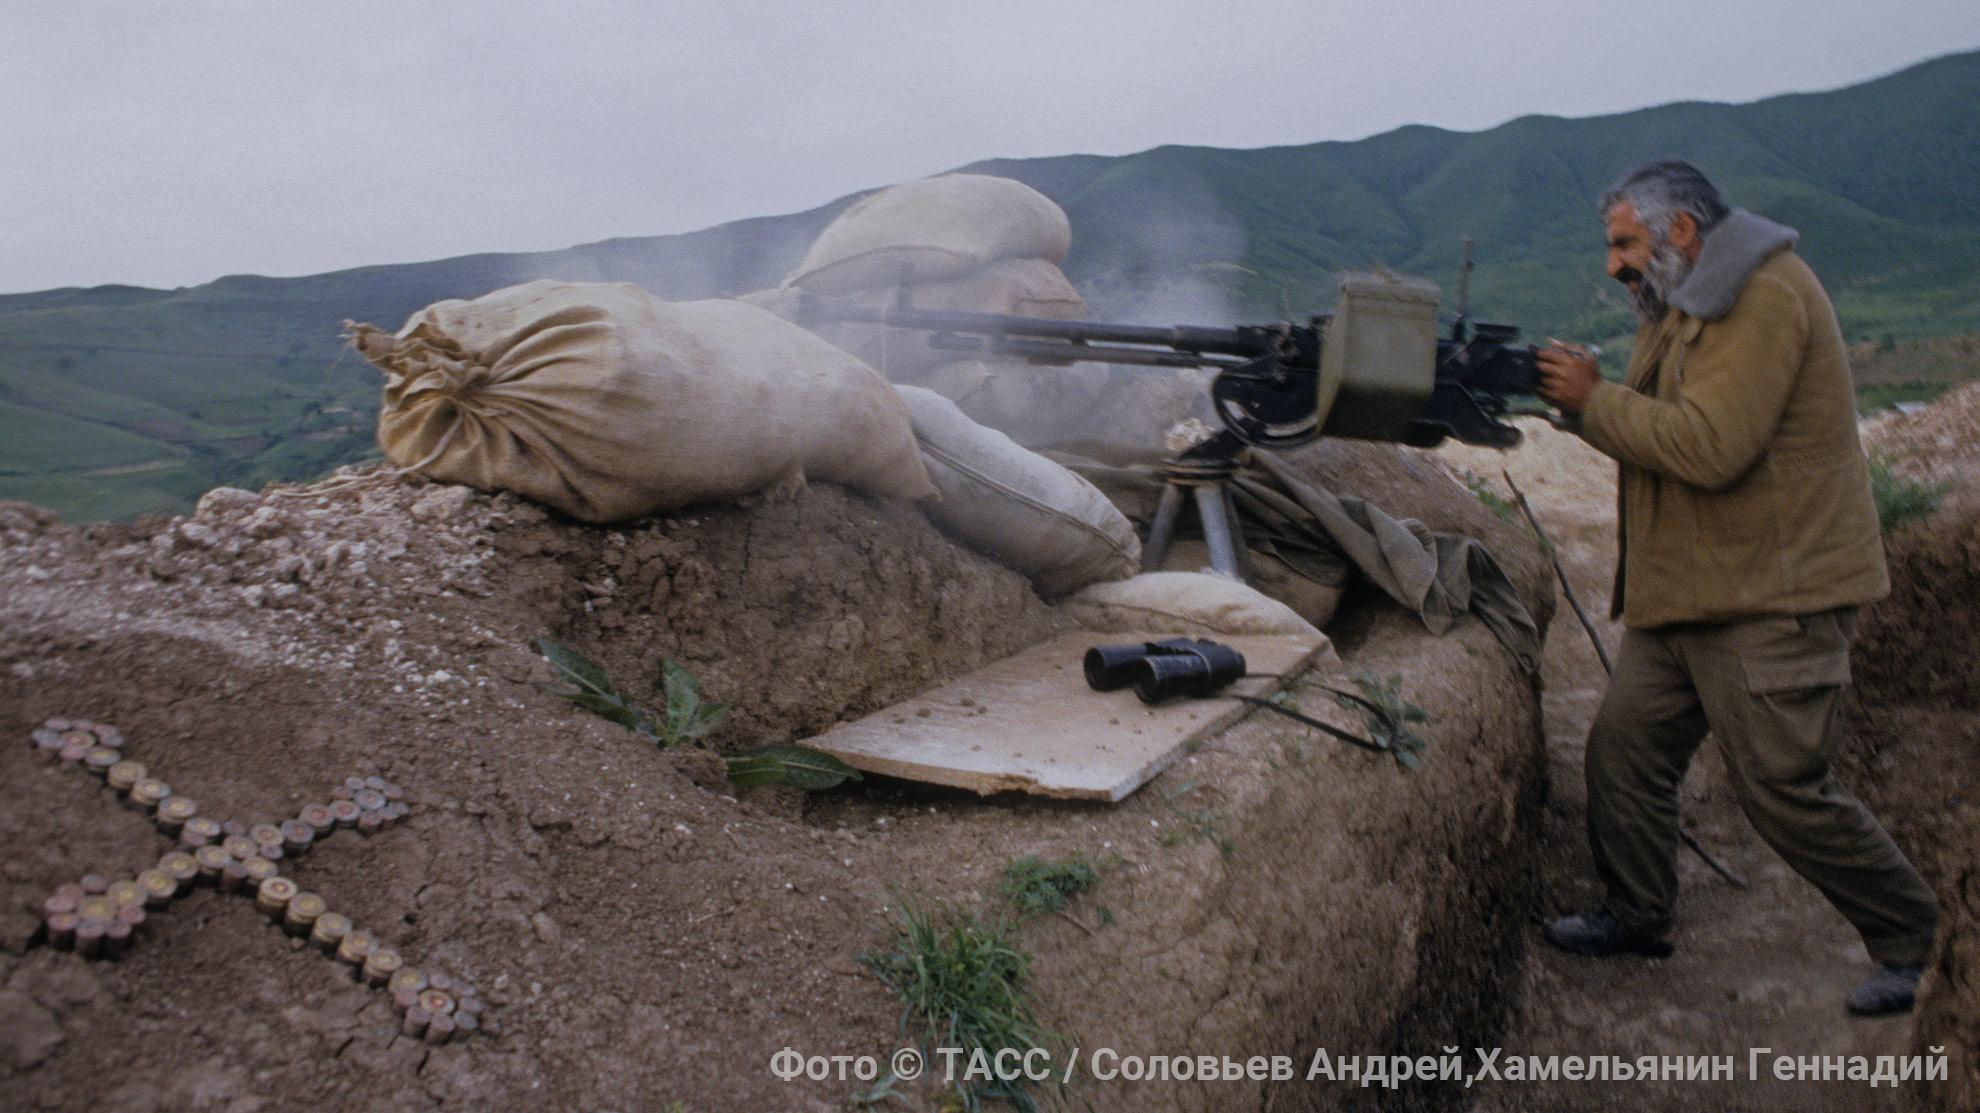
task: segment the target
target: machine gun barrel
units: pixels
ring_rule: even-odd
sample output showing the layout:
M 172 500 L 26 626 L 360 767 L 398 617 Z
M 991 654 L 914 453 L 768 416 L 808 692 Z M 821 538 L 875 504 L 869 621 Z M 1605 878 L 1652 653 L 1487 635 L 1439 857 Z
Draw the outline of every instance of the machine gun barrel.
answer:
M 883 309 L 837 304 L 808 296 L 799 304 L 798 322 L 807 326 L 828 321 L 848 321 L 927 331 L 931 347 L 979 356 L 1012 356 L 1040 363 L 1100 362 L 1165 367 L 1235 368 L 1273 351 L 1272 333 L 1262 328 L 1220 328 L 1189 326 L 1146 326 L 972 312 L 891 307 Z

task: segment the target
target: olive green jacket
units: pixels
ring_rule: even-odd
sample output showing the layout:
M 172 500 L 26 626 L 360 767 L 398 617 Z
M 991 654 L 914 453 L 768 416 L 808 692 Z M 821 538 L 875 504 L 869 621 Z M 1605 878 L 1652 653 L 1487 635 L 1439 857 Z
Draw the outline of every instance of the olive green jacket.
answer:
M 1834 309 L 1813 272 L 1792 250 L 1793 232 L 1737 209 L 1708 235 L 1698 263 L 1661 320 L 1640 330 L 1624 384 L 1599 383 L 1580 417 L 1581 436 L 1620 464 L 1618 495 L 1619 556 L 1611 615 L 1638 629 L 1692 622 L 1721 622 L 1769 614 L 1802 614 L 1873 601 L 1889 591 L 1881 534 L 1858 432 L 1854 390 Z

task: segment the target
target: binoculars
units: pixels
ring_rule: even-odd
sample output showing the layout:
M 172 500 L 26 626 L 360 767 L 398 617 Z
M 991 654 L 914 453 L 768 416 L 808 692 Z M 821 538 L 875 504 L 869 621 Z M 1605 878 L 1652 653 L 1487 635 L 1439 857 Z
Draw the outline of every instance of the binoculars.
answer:
M 1138 698 L 1149 705 L 1180 697 L 1204 698 L 1246 674 L 1246 663 L 1240 651 L 1210 640 L 1179 637 L 1156 642 L 1127 645 L 1100 646 L 1087 649 L 1083 664 L 1085 676 L 1093 691 L 1111 691 L 1132 685 Z

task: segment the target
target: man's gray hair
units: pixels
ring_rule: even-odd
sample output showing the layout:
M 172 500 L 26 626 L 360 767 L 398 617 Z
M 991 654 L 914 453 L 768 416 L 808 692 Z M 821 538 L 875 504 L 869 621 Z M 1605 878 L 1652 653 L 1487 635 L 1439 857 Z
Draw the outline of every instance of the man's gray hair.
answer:
M 1603 195 L 1598 206 L 1598 215 L 1605 220 L 1617 204 L 1628 201 L 1640 222 L 1660 240 L 1668 236 L 1673 218 L 1679 212 L 1689 214 L 1696 223 L 1700 234 L 1707 232 L 1730 212 L 1717 189 L 1696 167 L 1685 161 L 1673 158 L 1650 162 L 1628 172 Z

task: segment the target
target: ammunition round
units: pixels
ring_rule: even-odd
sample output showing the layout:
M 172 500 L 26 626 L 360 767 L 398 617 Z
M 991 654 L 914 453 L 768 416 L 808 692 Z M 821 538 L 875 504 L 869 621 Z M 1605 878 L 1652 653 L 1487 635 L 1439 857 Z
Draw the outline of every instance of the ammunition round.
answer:
M 98 740 L 94 734 L 86 730 L 73 728 L 59 733 L 63 749 L 79 744 L 86 749 L 98 745 Z
M 216 820 L 207 816 L 195 816 L 186 821 L 180 833 L 180 843 L 190 849 L 197 849 L 209 846 L 221 838 L 221 824 Z
M 141 906 L 145 896 L 143 889 L 135 880 L 119 880 L 111 883 L 104 893 L 121 906 Z
M 52 916 L 64 913 L 70 913 L 75 912 L 80 898 L 59 891 L 44 900 L 43 905 L 43 916 Z
M 239 836 L 246 837 L 248 830 L 248 825 L 237 819 L 230 819 L 223 822 L 222 827 L 223 835 L 229 837 Z
M 310 939 L 312 943 L 327 952 L 335 951 L 352 928 L 352 922 L 348 916 L 335 912 L 324 912 L 318 916 L 312 928 Z
M 249 881 L 257 886 L 262 882 L 277 875 L 279 869 L 274 862 L 259 856 L 241 861 L 241 865 L 246 874 Z
M 360 816 L 356 824 L 357 830 L 364 835 L 371 835 L 383 827 L 386 821 L 383 815 L 375 811 L 367 811 Z
M 333 801 L 347 801 L 353 798 L 354 792 L 347 786 L 341 784 L 332 788 L 330 795 Z
M 459 987 L 456 980 L 443 972 L 434 972 L 429 977 L 429 984 L 431 988 L 450 993 Z
M 49 944 L 60 949 L 68 949 L 74 945 L 75 933 L 80 919 L 72 912 L 64 912 L 48 916 L 45 921 Z
M 104 894 L 86 896 L 77 903 L 74 910 L 80 919 L 90 919 L 107 920 L 115 917 L 118 905 L 115 900 Z
M 417 1006 L 418 992 L 413 990 L 401 990 L 391 991 L 389 985 L 387 990 L 391 992 L 395 1005 L 403 1012 Z
M 299 892 L 288 901 L 283 920 L 285 928 L 297 933 L 307 933 L 327 910 L 327 902 L 320 895 L 310 892 Z
M 277 825 L 264 823 L 254 825 L 249 829 L 248 836 L 259 845 L 281 845 L 284 838 L 280 829 Z
M 237 892 L 249 882 L 249 874 L 241 860 L 230 858 L 221 868 L 217 881 L 221 892 Z
M 383 814 L 390 820 L 395 821 L 404 817 L 410 813 L 410 806 L 402 801 L 396 801 L 389 804 Z
M 379 788 L 388 801 L 396 803 L 403 800 L 405 796 L 403 788 L 395 784 L 388 782 Z
M 59 886 L 55 892 L 59 895 L 67 895 L 78 902 L 86 895 L 90 895 L 85 891 L 80 883 L 70 882 Z
M 133 937 L 133 925 L 120 919 L 114 919 L 107 924 L 104 935 L 105 949 L 106 953 L 113 956 L 123 953 L 128 947 Z
M 178 882 L 167 873 L 156 869 L 142 871 L 138 876 L 137 881 L 144 894 L 144 902 L 146 906 L 154 909 L 164 907 L 178 894 Z
M 374 948 L 364 961 L 362 972 L 367 983 L 374 986 L 385 984 L 401 966 L 403 962 L 402 956 L 396 950 L 382 946 Z
M 154 819 L 158 827 L 167 834 L 177 835 L 186 821 L 194 817 L 198 809 L 197 803 L 184 796 L 172 795 L 157 803 Z
M 457 1011 L 452 1018 L 456 1026 L 456 1035 L 464 1037 L 478 1030 L 481 1022 L 478 1014 Z
M 92 873 L 81 878 L 78 884 L 81 891 L 86 895 L 96 895 L 105 893 L 109 890 L 110 881 L 102 875 Z
M 282 846 L 287 853 L 295 854 L 307 849 L 314 840 L 315 830 L 306 822 L 299 820 L 290 820 L 281 824 Z
M 344 779 L 343 786 L 354 792 L 368 787 L 363 777 L 355 776 L 349 776 Z
M 452 1015 L 433 1015 L 422 1038 L 429 1044 L 442 1044 L 451 1039 L 455 1032 L 457 1025 Z
M 427 987 L 427 980 L 424 974 L 416 967 L 402 965 L 391 977 L 388 987 L 394 994 L 409 992 L 416 996 L 419 992 Z
M 430 1024 L 432 1016 L 423 1009 L 416 1006 L 407 1009 L 402 1020 L 401 1031 L 408 1036 L 419 1037 L 423 1036 Z
M 144 778 L 148 771 L 144 763 L 133 760 L 121 760 L 102 775 L 117 792 L 131 792 L 131 787 Z
M 52 717 L 44 721 L 44 728 L 60 732 L 65 732 L 74 728 L 74 722 L 68 718 Z
M 220 845 L 234 858 L 244 860 L 258 855 L 259 844 L 244 834 L 232 834 L 223 838 Z
M 38 750 L 51 751 L 59 749 L 62 744 L 61 733 L 44 726 L 33 731 L 30 736 L 30 740 Z
M 335 819 L 327 805 L 313 804 L 302 809 L 298 817 L 300 821 L 309 826 L 317 836 L 330 831 L 335 825 Z
M 337 800 L 328 806 L 334 820 L 339 827 L 349 828 L 356 824 L 363 813 L 362 809 L 356 804 L 349 800 Z
M 147 915 L 142 904 L 121 904 L 117 911 L 116 920 L 129 924 L 133 928 L 140 926 L 146 921 Z
M 169 784 L 155 778 L 145 777 L 135 782 L 130 791 L 130 799 L 134 804 L 147 809 L 154 808 L 173 794 Z
M 375 775 L 371 775 L 364 778 L 364 787 L 381 790 L 385 787 L 387 783 L 381 776 Z
M 376 812 L 385 807 L 388 802 L 383 793 L 375 789 L 365 788 L 354 793 L 352 802 L 356 803 L 362 810 L 369 812 Z
M 107 724 L 99 724 L 92 725 L 92 730 L 101 745 L 114 749 L 121 749 L 125 743 L 125 738 L 120 730 Z
M 257 888 L 256 897 L 256 907 L 267 915 L 279 917 L 284 914 L 291 899 L 297 895 L 299 888 L 292 880 L 279 876 L 274 876 L 263 880 Z
M 282 845 L 274 843 L 265 843 L 257 845 L 257 857 L 273 862 L 281 862 L 286 855 Z
M 88 749 L 83 758 L 83 763 L 88 770 L 99 776 L 106 776 L 108 770 L 121 762 L 121 756 L 117 750 L 106 746 L 98 745 Z
M 78 954 L 88 957 L 96 957 L 102 953 L 104 940 L 108 925 L 108 921 L 95 919 L 81 919 L 74 928 L 74 948 Z
M 56 753 L 59 759 L 65 764 L 79 764 L 91 749 L 96 748 L 92 739 L 86 735 L 72 735 L 66 737 L 64 743 Z M 77 741 L 78 737 L 87 741 Z
M 337 961 L 354 966 L 362 964 L 377 946 L 376 938 L 369 932 L 354 928 L 345 934 L 336 951 L 335 957 Z
M 178 884 L 181 893 L 187 890 L 199 874 L 199 864 L 192 854 L 177 850 L 164 856 L 159 861 L 157 868 L 172 877 Z
M 435 988 L 429 988 L 420 994 L 420 1005 L 435 1015 L 450 1014 L 455 1010 L 455 999 L 448 991 Z
M 217 884 L 226 866 L 234 861 L 233 857 L 222 847 L 210 844 L 196 848 L 193 854 L 198 865 L 201 879 L 207 882 Z

